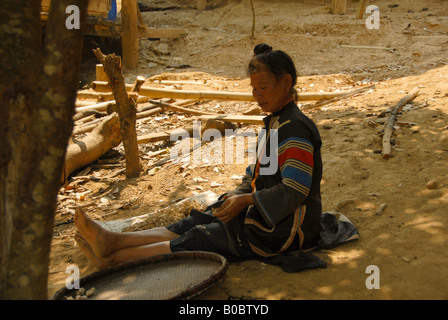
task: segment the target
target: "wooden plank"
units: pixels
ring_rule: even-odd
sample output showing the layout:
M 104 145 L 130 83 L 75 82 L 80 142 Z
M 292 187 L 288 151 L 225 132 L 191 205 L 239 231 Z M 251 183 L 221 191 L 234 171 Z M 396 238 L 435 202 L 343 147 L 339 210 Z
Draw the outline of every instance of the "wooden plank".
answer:
M 122 26 L 123 30 L 121 40 L 122 44 L 123 66 L 130 69 L 135 69 L 138 64 L 139 49 L 138 44 L 138 29 L 137 0 L 122 0 Z
M 341 14 L 346 14 L 347 4 L 347 0 L 332 0 L 332 12 L 334 15 Z
M 233 122 L 249 124 L 253 124 L 260 125 L 264 124 L 263 120 L 266 116 L 256 116 L 236 115 L 204 115 L 199 117 L 199 120 L 205 120 L 203 121 L 212 120 L 219 120 L 227 122 Z

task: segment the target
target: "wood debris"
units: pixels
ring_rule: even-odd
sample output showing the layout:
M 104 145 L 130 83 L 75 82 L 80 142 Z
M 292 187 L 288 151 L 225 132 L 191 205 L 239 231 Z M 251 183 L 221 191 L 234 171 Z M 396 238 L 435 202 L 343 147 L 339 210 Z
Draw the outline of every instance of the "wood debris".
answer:
M 404 97 L 397 104 L 392 111 L 390 116 L 386 124 L 386 125 L 382 141 L 383 147 L 383 159 L 389 159 L 391 155 L 391 139 L 394 129 L 395 122 L 397 114 L 401 110 L 404 105 L 416 98 L 419 92 L 419 88 L 415 87 Z

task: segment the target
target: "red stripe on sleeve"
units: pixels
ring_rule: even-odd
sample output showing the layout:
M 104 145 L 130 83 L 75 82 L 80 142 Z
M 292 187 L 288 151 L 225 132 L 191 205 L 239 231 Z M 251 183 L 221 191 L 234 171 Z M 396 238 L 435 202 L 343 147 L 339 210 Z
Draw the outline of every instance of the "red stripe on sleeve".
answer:
M 278 164 L 280 168 L 286 161 L 287 160 L 292 158 L 295 159 L 299 160 L 305 164 L 310 165 L 308 166 L 313 167 L 313 154 L 309 152 L 299 148 L 293 147 L 291 147 L 287 149 L 278 157 Z

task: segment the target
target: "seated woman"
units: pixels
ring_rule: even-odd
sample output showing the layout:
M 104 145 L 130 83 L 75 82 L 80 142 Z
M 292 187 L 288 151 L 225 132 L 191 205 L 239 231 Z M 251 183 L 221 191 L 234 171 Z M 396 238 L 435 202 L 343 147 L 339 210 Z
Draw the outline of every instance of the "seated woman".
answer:
M 75 224 L 77 228 L 76 240 L 80 247 L 99 269 L 120 263 L 178 251 L 206 251 L 218 253 L 231 260 L 237 260 L 273 257 L 289 251 L 309 249 L 321 233 L 321 207 L 320 184 L 322 176 L 321 141 L 319 133 L 314 123 L 300 111 L 295 102 L 297 95 L 295 88 L 297 77 L 296 69 L 291 58 L 282 51 L 273 51 L 269 45 L 257 45 L 254 50 L 254 55 L 249 64 L 248 70 L 254 97 L 261 109 L 269 114 L 265 119 L 266 134 L 257 147 L 258 156 L 255 164 L 249 166 L 241 184 L 236 189 L 221 196 L 218 202 L 202 212 L 192 210 L 190 215 L 182 220 L 169 226 L 136 232 L 118 233 L 105 230 L 92 220 L 79 207 L 75 214 Z M 266 159 L 276 159 L 274 170 L 269 170 L 273 163 L 267 163 Z M 276 153 L 276 157 L 271 157 L 272 152 Z

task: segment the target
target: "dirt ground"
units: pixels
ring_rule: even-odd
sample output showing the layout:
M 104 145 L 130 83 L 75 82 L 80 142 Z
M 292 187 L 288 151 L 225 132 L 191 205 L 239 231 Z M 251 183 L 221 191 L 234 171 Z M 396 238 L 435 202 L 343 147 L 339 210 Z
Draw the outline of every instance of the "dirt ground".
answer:
M 272 299 L 276 300 L 327 299 L 448 299 L 448 235 L 448 2 L 443 0 L 381 0 L 373 2 L 380 8 L 380 29 L 366 29 L 365 19 L 355 20 L 358 1 L 348 1 L 347 15 L 331 15 L 331 0 L 264 1 L 254 0 L 256 19 L 255 37 L 251 39 L 252 13 L 249 1 L 216 1 L 204 12 L 190 7 L 188 1 L 170 1 L 181 8 L 141 13 L 145 23 L 155 27 L 177 27 L 185 29 L 186 34 L 178 39 L 164 40 L 141 39 L 138 70 L 123 70 L 128 84 L 138 75 L 166 80 L 201 81 L 200 85 L 183 84 L 180 89 L 194 89 L 251 92 L 245 69 L 254 46 L 259 43 L 267 43 L 290 54 L 296 63 L 299 75 L 298 92 L 345 91 L 375 84 L 375 89 L 305 112 L 318 125 L 323 141 L 322 154 L 324 167 L 322 193 L 324 210 L 337 209 L 348 217 L 359 229 L 360 239 L 329 250 L 322 250 L 314 253 L 328 263 L 328 267 L 292 274 L 283 272 L 280 268 L 255 261 L 231 263 L 224 280 L 198 297 L 205 300 L 224 299 Z M 97 220 L 107 221 L 150 213 L 197 193 L 211 191 L 219 195 L 237 186 L 247 164 L 209 164 L 181 166 L 170 162 L 154 167 L 156 161 L 165 157 L 166 143 L 158 142 L 139 146 L 144 171 L 141 177 L 127 180 L 123 174 L 98 181 L 71 181 L 68 188 L 62 188 L 59 196 L 50 265 L 49 290 L 50 295 L 65 285 L 66 267 L 73 264 L 79 266 L 82 277 L 96 271 L 73 241 L 74 227 L 72 222 L 75 205 L 85 205 L 88 213 Z M 382 155 L 382 133 L 391 109 L 415 86 L 420 90 L 418 97 L 405 106 L 397 118 L 391 158 L 385 161 Z M 166 112 L 138 124 L 139 133 L 146 133 L 181 127 L 196 118 L 182 113 Z M 231 114 L 240 114 L 255 106 L 252 102 L 200 101 L 185 107 Z M 380 271 L 380 289 L 366 289 L 366 267 L 376 265 Z M 91 165 L 82 174 L 93 175 L 101 179 L 121 167 L 99 169 Z M 108 153 L 109 161 L 124 165 L 123 149 L 120 145 L 114 154 Z M 347 48 L 340 45 L 387 47 L 392 50 Z M 163 7 L 170 2 L 153 1 Z M 241 124 L 243 129 L 260 127 Z M 377 212 L 384 203 L 384 211 Z

